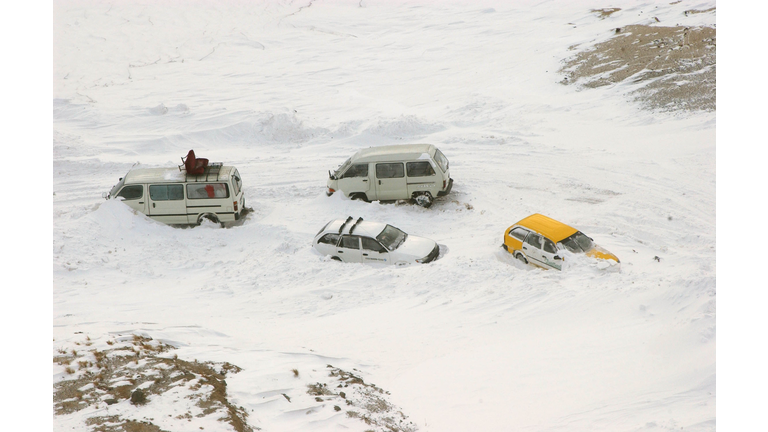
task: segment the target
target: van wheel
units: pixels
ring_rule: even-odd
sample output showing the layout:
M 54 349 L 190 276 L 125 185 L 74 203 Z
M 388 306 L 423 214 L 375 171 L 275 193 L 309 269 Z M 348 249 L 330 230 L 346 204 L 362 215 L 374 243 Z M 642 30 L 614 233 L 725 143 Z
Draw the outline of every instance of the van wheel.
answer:
M 351 195 L 351 199 L 353 200 L 360 201 L 369 202 L 368 198 L 367 200 L 367 195 L 363 193 L 355 193 Z
M 528 260 L 521 254 L 523 253 L 518 253 L 517 255 L 516 253 L 516 258 L 522 262 L 522 263 L 527 264 L 528 264 Z
M 342 261 L 339 257 L 335 256 L 331 257 L 332 260 L 339 261 L 341 262 Z
M 201 225 L 204 220 L 209 221 L 215 224 L 217 224 L 221 227 L 224 227 L 224 224 L 220 222 L 216 216 L 210 214 L 206 214 L 201 216 L 198 218 L 197 226 Z
M 414 196 L 414 200 L 416 204 L 424 208 L 428 208 L 432 205 L 433 201 L 433 198 L 430 192 L 424 192 Z

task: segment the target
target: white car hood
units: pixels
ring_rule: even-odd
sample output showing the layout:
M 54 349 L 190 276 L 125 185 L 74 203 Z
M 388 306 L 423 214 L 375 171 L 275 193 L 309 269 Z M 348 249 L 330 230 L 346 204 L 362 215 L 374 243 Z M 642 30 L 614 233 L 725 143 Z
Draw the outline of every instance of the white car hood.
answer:
M 433 250 L 436 245 L 434 241 L 426 238 L 410 235 L 409 234 L 404 243 L 399 246 L 395 251 L 391 252 L 395 259 L 420 259 L 425 257 Z

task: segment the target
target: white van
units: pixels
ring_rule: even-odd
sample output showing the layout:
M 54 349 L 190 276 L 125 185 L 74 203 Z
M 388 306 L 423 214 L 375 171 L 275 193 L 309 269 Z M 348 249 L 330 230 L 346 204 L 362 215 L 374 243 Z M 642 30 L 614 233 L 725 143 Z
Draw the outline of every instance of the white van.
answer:
M 199 224 L 205 219 L 222 224 L 238 220 L 244 215 L 245 202 L 240 174 L 236 168 L 218 163 L 212 163 L 205 168 L 202 174 L 188 174 L 184 168 L 160 168 L 132 169 L 114 186 L 108 194 L 102 194 L 107 199 L 122 198 L 124 203 L 133 209 L 165 224 Z
M 450 177 L 448 160 L 438 148 L 429 144 L 410 144 L 373 147 L 358 151 L 333 172 L 329 172 L 328 189 L 326 193 L 328 197 L 338 190 L 348 197 L 366 201 L 385 200 L 414 199 L 417 204 L 423 207 L 430 207 L 435 197 L 447 195 L 452 189 L 453 181 Z

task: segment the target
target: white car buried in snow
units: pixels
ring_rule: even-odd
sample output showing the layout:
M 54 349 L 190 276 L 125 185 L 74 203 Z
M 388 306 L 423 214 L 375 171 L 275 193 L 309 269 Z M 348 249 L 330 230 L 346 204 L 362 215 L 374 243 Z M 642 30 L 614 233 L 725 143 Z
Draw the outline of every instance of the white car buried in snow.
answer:
M 428 263 L 436 259 L 439 254 L 439 246 L 432 240 L 421 237 L 409 235 L 397 228 L 390 225 L 376 222 L 365 221 L 361 218 L 354 220 L 351 216 L 346 219 L 338 219 L 328 222 L 313 239 L 313 246 L 321 255 L 329 255 L 332 259 L 345 262 L 394 264 L 401 265 L 416 263 Z

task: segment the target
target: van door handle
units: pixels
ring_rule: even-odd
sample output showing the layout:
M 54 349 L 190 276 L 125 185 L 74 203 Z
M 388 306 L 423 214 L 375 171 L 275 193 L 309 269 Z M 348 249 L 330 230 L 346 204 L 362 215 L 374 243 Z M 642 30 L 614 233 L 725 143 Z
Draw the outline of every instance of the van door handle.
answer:
M 368 179 L 364 179 L 361 181 L 366 182 L 368 181 Z
M 343 251 L 338 251 L 338 253 L 343 253 Z
M 378 180 L 378 184 L 381 185 L 381 180 Z
M 157 207 L 156 206 L 156 204 L 154 203 L 152 203 L 153 208 Z
M 138 204 L 144 204 L 144 202 L 138 202 Z
M 366 253 L 361 254 L 364 256 L 368 256 L 368 254 Z

